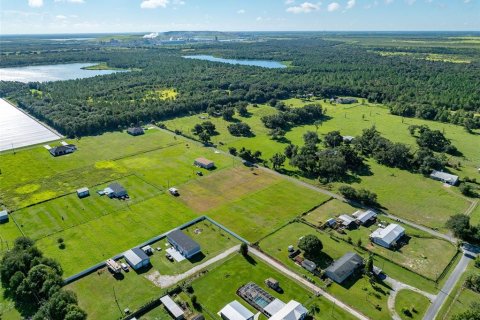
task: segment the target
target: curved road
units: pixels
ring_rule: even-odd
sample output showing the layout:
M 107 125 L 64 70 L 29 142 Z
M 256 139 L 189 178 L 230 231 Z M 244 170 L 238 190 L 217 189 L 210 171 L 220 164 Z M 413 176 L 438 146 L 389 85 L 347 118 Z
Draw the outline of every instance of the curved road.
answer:
M 259 258 L 272 267 L 291 278 L 302 284 L 306 287 L 313 291 L 317 295 L 321 295 L 327 299 L 351 314 L 357 318 L 363 320 L 369 320 L 369 318 L 365 316 L 356 310 L 337 299 L 326 292 L 314 284 L 308 281 L 296 273 L 287 268 L 280 263 L 271 258 L 267 255 L 252 247 L 249 247 L 249 252 Z

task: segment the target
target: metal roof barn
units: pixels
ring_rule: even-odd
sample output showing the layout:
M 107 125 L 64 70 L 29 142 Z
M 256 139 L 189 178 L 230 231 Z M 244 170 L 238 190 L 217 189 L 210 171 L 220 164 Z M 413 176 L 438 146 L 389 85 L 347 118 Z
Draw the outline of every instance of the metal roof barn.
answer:
M 62 137 L 18 109 L 3 99 L 0 99 L 0 126 L 2 133 L 0 136 L 0 151 L 9 150 L 13 148 L 18 148 L 56 140 Z

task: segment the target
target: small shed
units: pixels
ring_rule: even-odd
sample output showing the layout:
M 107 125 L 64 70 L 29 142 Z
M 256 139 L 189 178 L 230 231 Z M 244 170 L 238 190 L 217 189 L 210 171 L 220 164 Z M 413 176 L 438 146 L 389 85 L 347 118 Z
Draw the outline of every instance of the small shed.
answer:
M 9 221 L 9 218 L 7 210 L 2 210 L 4 211 L 0 211 L 0 223 L 4 223 Z
M 338 218 L 341 222 L 341 224 L 347 228 L 351 228 L 355 226 L 355 219 L 351 216 L 344 214 L 342 216 L 341 214 Z
M 141 268 L 149 265 L 150 263 L 150 259 L 144 251 L 143 251 L 139 248 L 134 248 L 130 250 L 129 250 L 124 253 L 124 257 L 128 264 L 135 270 L 141 269 Z
M 276 279 L 272 278 L 269 278 L 265 280 L 265 284 L 269 287 L 275 290 L 278 290 L 280 286 L 279 287 L 279 283 Z
M 163 296 L 165 297 L 160 298 L 161 303 L 163 304 L 165 308 L 174 319 L 183 319 L 184 317 L 184 311 L 173 301 L 169 295 Z
M 147 245 L 141 248 L 141 250 L 145 252 L 148 256 L 149 255 L 153 254 L 153 250 L 151 246 L 149 245 Z
M 196 159 L 195 158 L 194 165 L 205 169 L 211 169 L 215 167 L 214 162 L 208 159 L 201 157 Z
M 376 219 L 377 215 L 376 211 L 370 210 L 365 211 L 359 210 L 354 213 L 353 214 L 353 215 L 360 224 L 364 225 L 374 221 Z
M 90 195 L 89 193 L 89 189 L 86 187 L 84 187 L 77 190 L 77 196 L 80 198 L 88 197 Z
M 316 268 L 317 267 L 315 263 L 312 261 L 305 259 L 301 262 L 301 266 L 307 270 L 311 272 L 313 272 Z
M 139 127 L 132 127 L 127 129 L 127 133 L 133 136 L 143 135 L 144 133 L 144 132 L 143 128 Z

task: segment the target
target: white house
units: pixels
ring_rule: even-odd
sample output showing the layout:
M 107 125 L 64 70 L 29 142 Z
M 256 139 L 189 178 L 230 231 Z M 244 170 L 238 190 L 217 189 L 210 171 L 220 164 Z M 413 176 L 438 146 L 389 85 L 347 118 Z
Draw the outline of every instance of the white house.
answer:
M 241 304 L 237 301 L 235 300 L 227 304 L 221 311 L 220 309 L 219 315 L 222 319 L 227 320 L 253 320 L 254 316 L 254 314 Z
M 269 320 L 303 320 L 309 311 L 301 304 L 294 300 L 292 300 L 285 305 L 277 312 L 271 317 L 270 316 Z
M 391 224 L 384 228 L 379 228 L 372 233 L 371 233 L 370 237 L 373 242 L 384 247 L 389 248 L 394 244 L 402 237 L 405 235 L 405 229 L 401 226 L 397 224 Z

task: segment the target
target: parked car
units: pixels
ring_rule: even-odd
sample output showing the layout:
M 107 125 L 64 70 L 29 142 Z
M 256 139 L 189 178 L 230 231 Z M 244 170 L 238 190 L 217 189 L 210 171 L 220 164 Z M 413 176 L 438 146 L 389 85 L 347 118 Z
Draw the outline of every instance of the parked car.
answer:
M 121 267 L 124 271 L 128 272 L 129 270 L 129 266 L 125 263 L 121 263 Z
M 177 189 L 173 187 L 171 188 L 169 188 L 169 190 L 170 194 L 175 196 L 179 196 L 179 194 L 178 189 Z
M 199 176 L 203 176 L 203 173 L 201 171 L 197 171 L 196 174 Z

